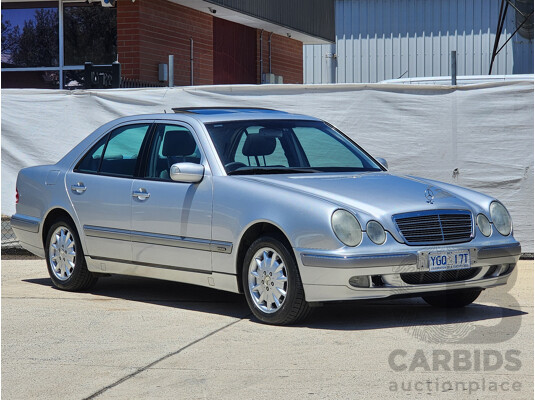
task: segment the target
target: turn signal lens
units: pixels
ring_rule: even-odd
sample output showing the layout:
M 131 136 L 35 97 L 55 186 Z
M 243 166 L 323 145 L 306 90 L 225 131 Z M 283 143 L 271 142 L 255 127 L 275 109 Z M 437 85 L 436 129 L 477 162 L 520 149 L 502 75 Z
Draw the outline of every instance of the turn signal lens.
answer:
M 486 216 L 482 214 L 478 214 L 476 222 L 479 229 L 483 235 L 487 237 L 491 235 L 491 231 L 492 232 L 490 223 Z
M 18 204 L 19 200 L 19 196 L 18 189 L 16 189 L 16 204 Z

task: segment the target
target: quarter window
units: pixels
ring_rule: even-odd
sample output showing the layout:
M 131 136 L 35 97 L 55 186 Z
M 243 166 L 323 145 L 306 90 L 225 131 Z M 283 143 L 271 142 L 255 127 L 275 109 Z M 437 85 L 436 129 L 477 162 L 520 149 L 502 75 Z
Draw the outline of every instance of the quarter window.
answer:
M 99 141 L 83 158 L 74 171 L 78 172 L 97 173 L 99 168 L 102 155 L 108 136 L 107 135 Z

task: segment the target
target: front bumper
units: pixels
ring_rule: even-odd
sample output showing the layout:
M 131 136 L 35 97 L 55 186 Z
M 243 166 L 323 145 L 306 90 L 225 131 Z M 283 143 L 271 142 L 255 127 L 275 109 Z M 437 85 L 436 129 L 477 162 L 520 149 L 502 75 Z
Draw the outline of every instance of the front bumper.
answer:
M 505 284 L 512 272 L 521 254 L 521 245 L 517 242 L 512 239 L 508 242 L 494 245 L 487 244 L 475 245 L 471 242 L 451 246 L 423 247 L 396 246 L 389 249 L 394 251 L 374 254 L 353 254 L 345 252 L 296 249 L 299 267 L 307 301 L 316 302 L 410 296 L 432 292 L 463 289 L 483 289 Z M 464 270 L 464 279 L 445 282 L 419 283 L 407 283 L 407 277 L 413 277 L 426 273 L 429 278 L 428 253 L 434 251 L 455 251 L 457 250 L 469 250 L 471 261 L 470 271 Z M 360 281 L 369 282 L 369 287 L 356 287 L 354 283 L 350 285 L 350 280 L 358 277 L 365 277 Z

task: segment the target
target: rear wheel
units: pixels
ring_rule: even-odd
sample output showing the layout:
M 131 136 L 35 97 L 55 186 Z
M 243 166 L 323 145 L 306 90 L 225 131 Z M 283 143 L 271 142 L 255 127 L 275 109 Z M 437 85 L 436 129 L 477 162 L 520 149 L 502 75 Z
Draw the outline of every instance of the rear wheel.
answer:
M 310 313 L 310 307 L 305 300 L 304 291 L 298 269 L 293 256 L 280 238 L 269 236 L 263 236 L 252 243 L 247 252 L 244 260 L 242 277 L 245 294 L 249 307 L 257 318 L 266 323 L 281 325 L 295 323 L 305 318 Z
M 51 226 L 48 232 L 45 247 L 45 251 L 48 271 L 54 286 L 62 290 L 77 291 L 88 289 L 96 283 L 97 279 L 87 268 L 79 237 L 75 229 L 70 222 L 62 221 L 58 221 Z
M 466 306 L 470 304 L 476 300 L 481 292 L 480 288 L 475 290 L 461 291 L 452 291 L 434 295 L 430 295 L 422 296 L 422 299 L 429 304 L 436 307 L 449 308 L 458 308 Z

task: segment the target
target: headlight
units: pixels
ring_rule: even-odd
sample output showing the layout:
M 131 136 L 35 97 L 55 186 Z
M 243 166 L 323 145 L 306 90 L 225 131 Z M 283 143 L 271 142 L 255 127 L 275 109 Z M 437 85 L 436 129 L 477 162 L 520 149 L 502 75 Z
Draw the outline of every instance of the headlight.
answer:
M 362 235 L 362 230 L 360 225 L 355 216 L 346 210 L 338 209 L 333 214 L 331 220 L 333 230 L 338 239 L 347 246 L 356 246 L 361 243 Z
M 490 204 L 490 215 L 493 223 L 496 228 L 502 235 L 506 236 L 510 234 L 512 229 L 512 224 L 510 216 L 508 212 L 504 206 L 500 202 L 495 201 Z
M 484 236 L 490 236 L 492 231 L 490 223 L 486 216 L 482 214 L 479 214 L 476 219 L 477 225 L 479 229 Z
M 376 244 L 379 245 L 383 244 L 386 240 L 386 234 L 384 229 L 381 224 L 376 221 L 369 221 L 366 227 L 366 232 L 371 241 Z

